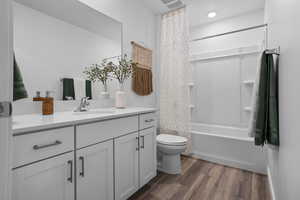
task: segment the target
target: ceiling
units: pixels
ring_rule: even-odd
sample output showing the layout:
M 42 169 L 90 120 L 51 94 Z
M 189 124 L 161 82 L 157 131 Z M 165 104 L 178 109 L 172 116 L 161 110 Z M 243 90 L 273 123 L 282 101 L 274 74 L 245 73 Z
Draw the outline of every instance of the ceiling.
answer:
M 140 0 L 143 1 L 145 5 L 151 9 L 155 14 L 160 14 L 168 11 L 168 9 L 166 5 L 160 0 Z
M 189 7 L 189 15 L 191 26 L 199 25 L 219 20 L 226 18 L 231 17 L 258 10 L 264 8 L 265 0 L 181 0 Z M 166 12 L 169 10 L 166 6 L 161 0 L 142 0 L 146 6 L 150 8 L 154 13 L 159 14 Z M 218 14 L 215 18 L 211 19 L 208 18 L 207 15 L 209 11 L 214 11 Z

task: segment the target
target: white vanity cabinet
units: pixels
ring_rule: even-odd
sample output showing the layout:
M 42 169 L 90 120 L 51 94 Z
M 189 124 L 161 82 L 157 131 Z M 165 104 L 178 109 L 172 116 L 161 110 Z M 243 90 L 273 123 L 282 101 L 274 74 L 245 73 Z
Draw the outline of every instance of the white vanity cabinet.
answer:
M 139 178 L 140 182 L 140 187 L 144 186 L 147 183 L 153 178 L 156 176 L 156 168 L 157 164 L 156 159 L 156 127 L 153 127 L 140 131 L 140 141 L 139 162 L 140 174 Z
M 80 148 L 88 146 L 97 143 L 111 139 L 113 139 L 129 133 L 136 132 L 138 131 L 139 118 L 138 114 L 134 116 L 130 116 L 116 119 L 102 121 L 93 123 L 85 124 L 77 126 L 76 133 L 77 139 L 76 144 L 77 148 Z
M 113 169 L 113 141 L 111 140 L 106 142 L 101 143 L 81 149 L 77 151 L 77 200 L 114 200 Z
M 115 200 L 126 200 L 140 188 L 150 181 L 152 178 L 156 176 L 156 119 L 154 113 L 144 114 L 139 116 L 139 132 L 137 132 L 127 135 L 115 139 Z
M 115 177 L 118 177 L 122 179 L 115 181 L 116 192 L 120 182 L 121 183 L 127 183 L 127 178 L 132 177 L 132 173 L 136 173 L 135 177 L 136 181 L 130 182 L 130 185 L 126 185 L 126 194 L 130 194 L 128 197 L 138 189 L 138 151 L 135 149 L 138 148 L 138 131 L 139 115 L 103 121 L 87 124 L 76 126 L 77 148 L 87 147 L 77 151 L 78 159 L 77 171 L 79 171 L 77 188 L 79 200 L 83 200 L 87 199 L 92 200 L 108 200 L 113 199 L 114 195 L 113 185 L 114 176 L 113 171 L 115 166 L 123 165 L 124 167 L 119 172 L 115 167 Z M 126 157 L 127 162 L 121 163 L 118 162 L 120 157 L 124 158 Z M 113 142 L 115 142 L 114 151 L 119 153 L 115 153 L 115 158 L 114 160 L 113 146 Z M 108 142 L 96 144 L 96 143 L 107 140 Z M 136 136 L 129 133 L 136 132 Z M 135 165 L 131 163 L 135 161 Z M 128 136 L 123 136 L 128 134 Z M 117 191 L 116 196 L 118 195 Z
M 67 127 L 65 128 L 61 128 L 30 133 L 17 136 L 13 138 L 14 147 L 13 162 L 15 169 L 13 170 L 12 197 L 13 200 L 63 200 L 74 200 L 74 192 L 75 182 L 74 173 L 75 169 L 74 154 L 74 127 Z
M 126 200 L 134 193 L 139 189 L 139 136 L 137 132 L 115 139 L 115 200 Z
M 156 134 L 155 127 L 153 127 L 134 133 L 115 139 L 115 200 L 126 200 L 140 188 L 150 181 L 152 178 L 156 176 L 156 138 Z
M 49 129 L 49 123 L 44 130 L 41 127 L 37 130 L 18 133 L 14 137 L 14 160 L 12 196 L 12 200 L 76 200 L 96 200 L 125 200 L 156 176 L 156 120 L 154 111 L 144 114 L 140 113 L 128 114 L 124 116 L 100 120 L 97 117 L 93 122 L 88 115 L 90 121 L 78 122 L 70 124 L 65 127 L 56 126 Z
M 74 150 L 74 127 L 68 127 L 64 128 L 61 128 L 42 131 L 25 134 L 13 137 L 13 167 L 15 168 L 49 158 L 63 153 L 70 152 Z
M 12 199 L 17 200 L 74 200 L 74 159 L 74 153 L 68 153 L 57 157 L 52 158 L 26 166 L 14 170 L 12 174 L 13 178 Z

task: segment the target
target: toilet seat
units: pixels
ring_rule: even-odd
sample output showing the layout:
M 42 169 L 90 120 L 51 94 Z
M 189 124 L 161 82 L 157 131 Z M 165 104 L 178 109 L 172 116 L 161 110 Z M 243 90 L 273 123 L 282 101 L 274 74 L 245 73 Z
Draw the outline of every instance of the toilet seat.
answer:
M 182 146 L 186 145 L 187 141 L 187 138 L 180 136 L 164 134 L 161 134 L 157 136 L 157 141 L 159 144 L 171 146 Z

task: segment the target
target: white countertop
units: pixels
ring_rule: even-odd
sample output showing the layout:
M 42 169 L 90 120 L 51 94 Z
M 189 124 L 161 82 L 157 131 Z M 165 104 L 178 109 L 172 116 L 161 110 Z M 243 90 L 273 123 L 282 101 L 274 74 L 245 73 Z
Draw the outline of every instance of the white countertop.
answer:
M 74 125 L 104 120 L 117 118 L 146 113 L 157 111 L 155 108 L 133 107 L 123 109 L 109 108 L 97 109 L 91 110 L 95 113 L 75 113 L 71 111 L 67 112 L 58 112 L 48 116 L 44 116 L 40 114 L 35 114 L 19 115 L 13 116 L 13 134 L 15 135 L 47 129 Z M 97 111 L 100 111 L 98 114 Z

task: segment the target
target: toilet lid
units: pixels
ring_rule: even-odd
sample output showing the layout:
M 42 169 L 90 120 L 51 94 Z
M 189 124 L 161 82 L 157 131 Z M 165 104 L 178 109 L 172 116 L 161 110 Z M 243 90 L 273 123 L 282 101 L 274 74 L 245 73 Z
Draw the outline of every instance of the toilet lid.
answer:
M 172 145 L 185 145 L 187 141 L 187 138 L 179 136 L 165 134 L 161 134 L 157 136 L 157 142 L 161 144 Z

